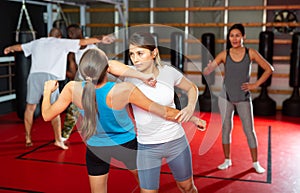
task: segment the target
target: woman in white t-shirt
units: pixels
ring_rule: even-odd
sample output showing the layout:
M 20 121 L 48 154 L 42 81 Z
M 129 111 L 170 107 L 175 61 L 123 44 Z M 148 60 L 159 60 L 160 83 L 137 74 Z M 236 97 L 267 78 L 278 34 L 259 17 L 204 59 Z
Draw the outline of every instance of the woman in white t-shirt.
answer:
M 137 161 L 138 170 L 141 192 L 158 192 L 161 164 L 164 157 L 172 173 L 181 192 L 198 192 L 193 181 L 192 162 L 189 144 L 186 138 L 184 130 L 180 123 L 178 123 L 166 120 L 133 105 L 133 112 L 137 127 L 138 152 Z M 182 122 L 188 121 L 193 115 L 198 96 L 198 89 L 196 85 L 183 76 L 183 74 L 171 66 L 161 63 L 158 48 L 156 47 L 154 37 L 149 33 L 138 32 L 132 35 L 130 39 L 129 51 L 129 55 L 135 69 L 144 73 L 151 73 L 155 75 L 157 82 L 156 87 L 150 87 L 146 85 L 140 80 L 132 78 L 127 78 L 124 80 L 134 84 L 150 99 L 162 105 L 169 106 L 175 108 L 174 99 L 174 87 L 177 87 L 187 92 L 188 102 L 187 106 L 180 111 L 182 118 Z

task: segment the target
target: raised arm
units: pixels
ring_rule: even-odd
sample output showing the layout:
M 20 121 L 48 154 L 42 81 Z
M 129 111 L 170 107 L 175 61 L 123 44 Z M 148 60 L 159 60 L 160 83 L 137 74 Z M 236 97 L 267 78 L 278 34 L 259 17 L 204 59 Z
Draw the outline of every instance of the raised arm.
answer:
M 17 44 L 15 45 L 9 46 L 4 49 L 4 54 L 7 54 L 12 52 L 12 53 L 16 51 L 22 51 L 22 47 L 21 44 Z
M 44 83 L 44 95 L 42 103 L 42 115 L 44 120 L 46 121 L 50 121 L 55 117 L 64 111 L 72 101 L 73 93 L 74 81 L 69 82 L 64 88 L 59 96 L 58 100 L 56 101 L 52 104 L 50 102 L 51 93 L 57 89 L 58 87 L 58 82 L 55 80 L 50 80 Z
M 154 74 L 146 74 L 138 71 L 129 67 L 129 66 L 122 63 L 116 60 L 109 60 L 109 67 L 108 72 L 114 75 L 123 77 L 127 77 L 136 78 L 141 80 L 147 84 L 151 86 L 155 86 L 155 82 L 156 83 Z
M 101 41 L 101 39 L 95 38 L 87 38 L 85 39 L 80 39 L 80 43 L 79 41 L 80 46 L 85 46 L 91 44 L 100 43 Z
M 89 38 L 84 39 L 80 39 L 80 46 L 86 46 L 86 45 L 98 43 L 109 44 L 115 41 L 115 39 L 113 35 L 102 35 L 100 36 L 96 36 Z
M 102 44 L 110 44 L 114 42 L 116 38 L 115 37 L 113 34 L 109 34 L 107 35 L 93 36 L 96 38 L 100 39 Z

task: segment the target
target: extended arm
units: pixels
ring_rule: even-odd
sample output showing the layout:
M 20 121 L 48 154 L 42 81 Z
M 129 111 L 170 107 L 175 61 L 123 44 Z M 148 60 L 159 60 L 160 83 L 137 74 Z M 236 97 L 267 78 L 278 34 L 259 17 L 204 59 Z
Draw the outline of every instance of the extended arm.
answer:
M 129 102 L 145 110 L 153 113 L 168 120 L 176 122 L 181 122 L 181 115 L 179 110 L 167 106 L 163 106 L 159 104 L 154 102 L 145 96 L 137 87 L 133 86 L 131 90 L 129 98 Z M 193 116 L 191 116 L 189 120 L 190 121 L 192 122 L 200 128 L 205 129 L 206 125 L 206 121 L 202 120 L 197 117 Z
M 85 39 L 80 39 L 80 43 L 79 41 L 80 46 L 85 46 L 91 44 L 99 43 L 102 41 L 100 39 L 96 38 L 87 38 Z
M 221 63 L 225 63 L 226 57 L 226 50 L 223 51 L 217 55 L 217 57 L 212 61 L 210 61 L 204 69 L 202 73 L 204 74 L 202 75 L 208 75 L 216 69 Z
M 117 76 L 127 77 L 136 78 L 141 80 L 147 84 L 151 86 L 154 86 L 156 82 L 155 80 L 155 76 L 152 74 L 147 74 L 143 73 L 131 68 L 128 66 L 116 60 L 110 60 L 109 63 L 109 67 L 108 72 Z
M 86 45 L 98 43 L 109 44 L 115 41 L 115 39 L 113 35 L 102 35 L 100 36 L 96 36 L 91 38 L 81 39 L 80 40 L 80 46 L 86 46 Z
M 9 54 L 7 53 L 18 51 L 22 51 L 22 47 L 21 44 L 17 44 L 15 45 L 9 46 L 4 49 L 4 54 Z
M 110 34 L 108 35 L 103 35 L 98 38 L 99 39 L 101 40 L 101 43 L 106 44 L 110 44 L 114 42 L 116 38 L 115 37 L 114 35 Z

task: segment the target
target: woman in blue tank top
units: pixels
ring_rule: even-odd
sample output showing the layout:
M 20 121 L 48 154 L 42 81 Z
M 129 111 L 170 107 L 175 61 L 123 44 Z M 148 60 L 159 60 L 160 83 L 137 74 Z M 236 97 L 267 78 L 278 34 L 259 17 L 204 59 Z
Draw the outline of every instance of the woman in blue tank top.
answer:
M 253 163 L 253 167 L 257 173 L 261 173 L 266 172 L 264 168 L 260 166 L 257 156 L 257 139 L 254 127 L 253 118 L 252 103 L 250 91 L 256 89 L 264 82 L 265 82 L 272 73 L 274 69 L 255 49 L 244 47 L 243 43 L 245 38 L 245 30 L 243 24 L 234 24 L 229 30 L 227 37 L 227 49 L 218 54 L 216 58 L 207 65 L 203 72 L 204 76 L 209 74 L 223 62 L 225 68 L 223 88 L 219 97 L 219 107 L 222 119 L 222 142 L 225 159 L 224 163 L 218 166 L 219 169 L 224 170 L 232 165 L 230 154 L 230 149 L 231 137 L 234 109 L 236 108 L 239 115 L 242 121 L 244 132 L 246 135 Z M 264 71 L 261 77 L 252 83 L 249 82 L 250 78 L 252 61 L 255 61 Z
M 131 103 L 143 109 L 154 113 L 166 119 L 178 122 L 182 117 L 178 114 L 179 110 L 157 104 L 146 97 L 137 87 L 130 83 L 126 82 L 116 83 L 107 81 L 107 72 L 111 72 L 115 75 L 133 77 L 141 79 L 151 85 L 156 82 L 150 76 L 132 69 L 125 65 L 112 66 L 108 64 L 107 58 L 104 52 L 98 49 L 90 49 L 84 53 L 79 66 L 79 70 L 85 82 L 71 81 L 65 86 L 56 102 L 50 105 L 50 95 L 57 87 L 57 81 L 54 80 L 45 82 L 44 93 L 44 97 L 42 105 L 42 114 L 45 121 L 49 121 L 57 115 L 66 109 L 68 105 L 72 102 L 81 109 L 83 109 L 83 119 L 79 129 L 87 145 L 86 158 L 86 163 L 92 192 L 107 192 L 107 181 L 111 158 L 114 158 L 124 163 L 127 168 L 134 174 L 137 180 L 136 161 L 136 155 L 137 143 L 134 125 L 127 111 L 128 104 Z M 206 122 L 194 116 L 190 120 L 198 126 L 205 127 Z

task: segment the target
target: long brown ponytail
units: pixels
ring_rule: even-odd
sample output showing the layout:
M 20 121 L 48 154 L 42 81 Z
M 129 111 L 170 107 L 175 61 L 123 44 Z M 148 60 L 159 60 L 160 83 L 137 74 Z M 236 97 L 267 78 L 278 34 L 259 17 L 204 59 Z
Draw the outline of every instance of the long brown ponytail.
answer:
M 83 121 L 80 127 L 80 130 L 85 140 L 89 139 L 91 136 L 96 134 L 96 129 L 99 115 L 96 100 L 95 85 L 102 82 L 106 76 L 106 74 L 108 67 L 108 61 L 107 57 L 104 52 L 99 49 L 88 49 L 83 55 L 81 59 L 79 67 L 79 71 L 84 79 L 86 80 L 83 90 L 82 97 L 82 104 L 84 111 Z

